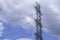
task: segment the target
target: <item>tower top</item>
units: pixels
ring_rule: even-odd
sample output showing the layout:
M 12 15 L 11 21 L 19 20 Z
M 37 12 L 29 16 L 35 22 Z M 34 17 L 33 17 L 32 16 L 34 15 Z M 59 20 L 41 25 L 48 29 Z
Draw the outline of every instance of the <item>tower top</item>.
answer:
M 42 16 L 41 12 L 40 8 L 41 10 L 40 3 L 36 1 L 36 5 L 34 6 L 36 11 L 36 13 L 40 14 Z
M 36 5 L 34 7 L 38 9 L 40 9 L 40 3 L 36 1 Z

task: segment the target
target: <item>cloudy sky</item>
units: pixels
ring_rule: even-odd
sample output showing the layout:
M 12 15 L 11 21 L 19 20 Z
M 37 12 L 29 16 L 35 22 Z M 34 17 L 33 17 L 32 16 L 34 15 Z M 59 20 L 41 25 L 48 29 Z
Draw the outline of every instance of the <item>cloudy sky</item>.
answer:
M 35 23 L 34 19 L 36 18 L 35 9 L 34 10 L 35 1 L 38 1 L 40 3 L 41 7 L 41 13 L 43 14 L 42 17 L 42 22 L 43 30 L 42 28 L 43 32 L 43 39 L 46 40 L 60 40 L 60 30 L 59 32 L 60 28 L 60 0 L 0 0 L 0 40 L 35 40 L 35 36 L 34 33 L 36 28 L 35 27 Z

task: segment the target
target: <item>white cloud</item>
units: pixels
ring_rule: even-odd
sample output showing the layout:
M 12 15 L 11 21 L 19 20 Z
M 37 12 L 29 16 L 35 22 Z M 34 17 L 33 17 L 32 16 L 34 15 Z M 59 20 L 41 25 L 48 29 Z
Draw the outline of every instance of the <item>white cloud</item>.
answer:
M 0 37 L 4 36 L 3 35 L 3 33 L 4 27 L 2 22 L 0 22 Z
M 4 21 L 4 22 L 11 23 L 13 26 L 22 25 L 24 29 L 28 29 L 29 30 L 33 28 L 34 29 L 34 21 L 33 20 L 35 18 L 35 15 L 34 15 L 34 8 L 33 8 L 34 6 L 33 3 L 35 0 L 32 1 L 32 0 L 30 0 L 30 1 L 29 0 L 22 0 L 22 1 L 20 0 L 20 1 L 19 0 L 16 0 L 14 1 L 14 0 L 10 0 L 8 1 L 8 0 L 3 0 L 2 3 L 0 3 L 0 4 L 2 4 L 1 7 L 2 10 L 0 11 L 1 12 L 0 17 L 1 19 L 0 20 Z M 21 2 L 20 2 L 21 1 Z M 29 2 L 28 2 L 29 1 Z M 28 4 L 27 4 L 28 3 Z
M 29 23 L 34 21 L 29 17 L 24 18 L 27 19 L 25 21 L 29 22 Z
M 5 40 L 12 40 L 10 39 L 2 39 Z
M 4 24 L 0 22 L 0 30 L 3 30 L 4 29 L 3 25 Z
M 33 40 L 29 38 L 17 38 L 19 39 L 15 39 L 18 40 Z
M 59 13 L 60 9 L 59 11 L 59 7 L 57 7 L 57 5 L 52 4 L 51 3 L 49 7 L 53 10 L 52 11 Z

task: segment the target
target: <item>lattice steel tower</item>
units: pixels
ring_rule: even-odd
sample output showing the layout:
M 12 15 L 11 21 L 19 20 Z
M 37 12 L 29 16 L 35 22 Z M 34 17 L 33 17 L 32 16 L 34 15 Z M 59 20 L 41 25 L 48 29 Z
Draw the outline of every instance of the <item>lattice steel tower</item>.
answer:
M 42 13 L 41 15 L 40 5 L 37 1 L 35 7 L 34 5 L 36 12 L 36 20 L 35 18 L 36 26 L 36 30 L 35 37 L 36 35 L 36 40 L 43 40 L 42 37 L 42 28 L 41 19 Z

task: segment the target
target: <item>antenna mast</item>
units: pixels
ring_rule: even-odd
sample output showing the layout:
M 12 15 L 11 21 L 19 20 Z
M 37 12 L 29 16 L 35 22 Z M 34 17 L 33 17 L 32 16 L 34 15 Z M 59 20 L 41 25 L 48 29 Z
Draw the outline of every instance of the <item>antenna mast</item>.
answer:
M 36 40 L 43 40 L 42 35 L 42 27 L 41 20 L 41 16 L 42 16 L 40 8 L 40 4 L 36 1 L 36 5 L 34 6 L 36 11 L 36 20 L 35 18 L 36 25 L 36 30 L 35 37 L 36 35 Z

